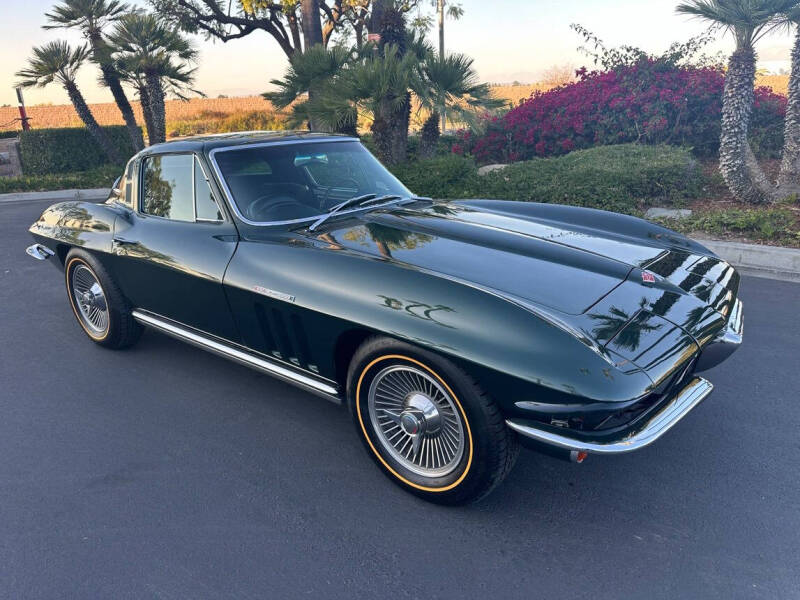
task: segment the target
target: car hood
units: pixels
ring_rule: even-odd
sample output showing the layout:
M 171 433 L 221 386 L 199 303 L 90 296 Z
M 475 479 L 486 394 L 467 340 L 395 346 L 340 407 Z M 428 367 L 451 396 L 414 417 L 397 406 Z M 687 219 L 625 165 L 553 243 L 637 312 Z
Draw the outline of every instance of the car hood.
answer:
M 436 203 L 362 213 L 355 219 L 330 223 L 318 237 L 353 251 L 490 289 L 507 296 L 534 303 L 569 314 L 581 314 L 623 282 L 634 268 L 642 268 L 669 253 L 669 248 L 655 240 L 644 240 L 599 229 L 528 216 L 510 215 L 506 212 L 456 203 Z

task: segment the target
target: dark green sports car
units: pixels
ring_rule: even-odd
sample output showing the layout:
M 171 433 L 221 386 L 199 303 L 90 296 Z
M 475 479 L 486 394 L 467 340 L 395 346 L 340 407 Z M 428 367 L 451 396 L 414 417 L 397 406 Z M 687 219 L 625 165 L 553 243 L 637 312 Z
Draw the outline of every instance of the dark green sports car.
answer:
M 132 158 L 106 203 L 64 202 L 48 208 L 30 230 L 36 240 L 27 253 L 64 269 L 68 298 L 79 324 L 92 341 L 114 349 L 134 345 L 146 325 L 349 406 L 367 452 L 393 481 L 428 500 L 453 504 L 481 498 L 502 481 L 514 463 L 519 443 L 579 463 L 590 454 L 618 454 L 640 449 L 662 436 L 711 392 L 712 384 L 695 374 L 723 361 L 742 341 L 742 312 L 737 271 L 706 248 L 674 232 L 633 217 L 576 207 L 484 200 L 440 202 L 414 196 L 355 139 L 314 133 L 266 132 L 201 137 L 152 146 Z

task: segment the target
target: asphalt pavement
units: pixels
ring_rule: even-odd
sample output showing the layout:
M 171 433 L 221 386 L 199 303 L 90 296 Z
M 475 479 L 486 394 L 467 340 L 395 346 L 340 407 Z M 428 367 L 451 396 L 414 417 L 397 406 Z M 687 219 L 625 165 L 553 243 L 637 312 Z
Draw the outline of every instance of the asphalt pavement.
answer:
M 428 504 L 391 485 L 367 457 L 343 409 L 286 384 L 150 331 L 133 350 L 109 351 L 90 343 L 71 315 L 60 270 L 27 257 L 28 227 L 49 202 L 19 202 L 0 205 L 0 598 L 152 598 L 169 599 L 358 598 L 695 599 L 800 599 L 800 284 L 746 277 L 741 292 L 745 308 L 745 344 L 730 360 L 705 375 L 717 386 L 711 397 L 654 446 L 621 458 L 592 457 L 576 466 L 524 450 L 506 483 L 478 505 L 448 509 Z

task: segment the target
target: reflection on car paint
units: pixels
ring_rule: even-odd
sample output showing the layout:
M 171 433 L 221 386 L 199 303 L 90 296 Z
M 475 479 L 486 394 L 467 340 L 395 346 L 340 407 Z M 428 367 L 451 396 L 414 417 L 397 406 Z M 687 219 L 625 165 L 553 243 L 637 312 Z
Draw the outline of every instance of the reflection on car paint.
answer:
M 394 310 L 404 310 L 407 314 L 420 319 L 432 321 L 438 325 L 449 328 L 454 329 L 454 326 L 443 322 L 432 316 L 432 312 L 441 311 L 451 313 L 456 311 L 452 308 L 447 306 L 439 305 L 434 306 L 422 302 L 412 301 L 402 301 L 398 299 L 382 295 L 377 296 L 384 300 L 380 304 Z

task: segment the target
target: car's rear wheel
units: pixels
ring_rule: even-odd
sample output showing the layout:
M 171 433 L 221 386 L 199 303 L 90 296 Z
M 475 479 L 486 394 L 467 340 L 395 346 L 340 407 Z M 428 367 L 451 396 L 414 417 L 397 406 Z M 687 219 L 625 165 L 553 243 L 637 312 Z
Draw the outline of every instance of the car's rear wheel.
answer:
M 91 340 L 101 345 L 112 348 L 123 348 L 133 345 L 140 337 L 143 328 L 133 318 L 130 306 L 109 274 L 91 254 L 82 250 L 74 249 L 68 253 L 65 262 L 65 271 L 67 291 L 73 311 L 80 326 Z
M 499 409 L 471 377 L 449 360 L 414 346 L 385 337 L 368 339 L 357 351 L 351 363 L 348 378 L 348 397 L 356 428 L 369 453 L 386 475 L 403 488 L 430 501 L 446 504 L 458 504 L 478 500 L 486 495 L 503 480 L 512 467 L 518 453 L 516 437 L 507 427 Z

